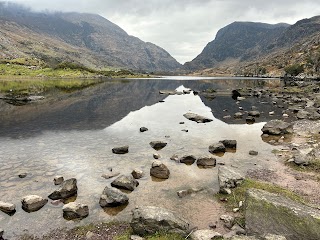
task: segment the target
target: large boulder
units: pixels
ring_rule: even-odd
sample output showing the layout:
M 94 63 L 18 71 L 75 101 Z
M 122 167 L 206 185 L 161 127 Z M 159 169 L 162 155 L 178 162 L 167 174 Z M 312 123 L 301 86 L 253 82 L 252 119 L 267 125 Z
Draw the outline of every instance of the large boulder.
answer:
M 127 175 L 122 175 L 120 176 L 114 180 L 111 184 L 112 187 L 117 187 L 115 188 L 123 189 L 127 190 L 132 191 L 139 185 L 139 182 L 130 175 L 126 176 Z
M 119 190 L 114 188 L 105 187 L 101 196 L 100 199 L 99 203 L 101 207 L 114 207 L 124 205 L 128 203 L 129 202 L 129 198 L 123 193 Z
M 170 172 L 166 165 L 164 164 L 160 161 L 154 161 L 150 170 L 150 175 L 157 178 L 162 179 L 168 179 L 170 175 Z
M 183 155 L 185 156 L 181 157 L 179 161 L 181 162 L 179 163 L 183 163 L 187 165 L 191 165 L 196 161 L 196 157 L 192 155 Z
M 64 199 L 71 197 L 77 194 L 77 189 L 78 191 L 77 185 L 77 181 L 74 177 L 63 182 L 59 188 L 59 189 L 50 194 L 48 197 L 53 200 Z
M 293 133 L 293 125 L 292 123 L 288 123 L 281 120 L 271 120 L 263 126 L 262 131 L 264 134 L 275 135 L 279 135 Z
M 252 189 L 247 190 L 246 199 L 245 210 L 246 228 L 249 233 L 270 234 L 284 235 L 288 240 L 315 239 L 320 239 L 320 210 L 302 204 L 277 194 L 273 194 L 262 190 Z
M 186 118 L 192 121 L 194 121 L 198 123 L 204 123 L 214 121 L 211 119 L 207 118 L 203 116 L 197 115 L 199 114 L 189 113 L 185 113 L 187 114 L 182 115 Z
M 72 202 L 63 206 L 62 211 L 63 209 L 63 216 L 68 219 L 73 219 L 84 218 L 88 216 L 89 214 L 89 209 L 87 205 L 79 203 L 73 202 Z
M 127 146 L 116 147 L 112 149 L 112 152 L 115 154 L 125 154 L 129 152 L 129 146 L 125 145 Z
M 16 208 L 15 204 L 4 202 L 0 201 L 0 211 L 2 211 L 8 214 L 10 214 L 15 213 L 16 209 Z
M 167 143 L 166 142 L 158 141 L 153 141 L 149 143 L 152 148 L 158 151 L 159 150 L 164 149 L 162 148 L 166 147 Z
M 132 210 L 132 219 L 130 224 L 132 228 L 134 233 L 140 235 L 149 235 L 154 234 L 158 232 L 165 232 L 176 233 L 186 235 L 189 229 L 189 225 L 187 221 L 180 217 L 179 217 L 173 212 L 163 208 L 151 206 L 146 206 L 142 207 L 138 207 Z
M 224 166 L 220 166 L 218 171 L 218 175 L 219 189 L 220 193 L 230 193 L 230 189 L 238 186 L 244 181 L 244 177 L 239 173 L 229 167 Z
M 226 150 L 226 148 L 224 144 L 220 142 L 213 144 L 209 146 L 209 152 L 214 154 L 215 153 L 224 153 Z
M 203 157 L 199 157 L 197 160 L 197 166 L 201 168 L 212 168 L 216 166 L 216 158 L 204 156 Z
M 47 204 L 48 200 L 49 199 L 42 198 L 41 196 L 33 195 L 29 195 L 24 197 L 23 197 L 21 201 L 22 205 L 22 209 L 26 211 L 27 212 L 32 212 L 37 211 L 43 207 L 43 206 Z

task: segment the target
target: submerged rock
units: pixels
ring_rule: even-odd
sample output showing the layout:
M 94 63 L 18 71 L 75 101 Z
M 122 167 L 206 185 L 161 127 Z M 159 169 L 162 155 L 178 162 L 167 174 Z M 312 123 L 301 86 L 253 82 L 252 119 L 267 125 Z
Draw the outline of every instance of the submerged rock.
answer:
M 100 206 L 103 207 L 114 207 L 123 205 L 128 204 L 129 200 L 129 198 L 123 193 L 119 190 L 114 188 L 105 187 L 99 201 Z
M 63 209 L 63 216 L 68 219 L 72 219 L 85 218 L 89 215 L 89 210 L 88 205 L 83 204 L 74 202 L 72 202 L 63 206 L 62 211 Z
M 293 133 L 293 125 L 292 123 L 288 123 L 281 120 L 271 120 L 263 126 L 262 131 L 265 134 L 273 135 L 277 135 Z
M 213 144 L 209 146 L 209 152 L 212 153 L 224 153 L 226 150 L 226 148 L 224 144 L 220 142 Z
M 77 194 L 77 189 L 78 191 L 77 185 L 77 181 L 74 177 L 63 182 L 59 189 L 50 194 L 48 197 L 53 200 L 64 199 L 71 197 Z
M 112 151 L 114 154 L 125 154 L 129 152 L 129 146 L 125 145 L 127 146 L 117 147 L 113 148 Z
M 162 179 L 168 179 L 170 175 L 170 172 L 166 165 L 159 161 L 154 161 L 150 170 L 150 175 L 157 178 Z
M 122 189 L 127 189 L 125 190 L 133 191 L 139 184 L 139 182 L 132 177 L 134 176 L 128 175 L 129 176 L 122 175 L 117 178 L 111 183 L 111 186 Z
M 182 115 L 186 118 L 192 121 L 194 121 L 198 123 L 204 123 L 213 121 L 213 120 L 203 116 L 197 115 L 199 114 L 191 113 L 185 113 L 187 114 Z
M 244 114 L 241 112 L 237 112 L 234 114 L 234 118 L 242 118 Z
M 250 111 L 249 110 L 248 115 L 254 117 L 259 117 L 260 116 L 260 112 L 255 110 L 256 111 Z
M 245 214 L 246 224 L 246 228 L 249 234 L 259 233 L 260 234 L 279 234 L 285 236 L 288 240 L 313 239 L 320 239 L 320 210 L 302 204 L 277 194 L 273 194 L 262 190 L 254 189 L 248 189 L 246 196 Z
M 177 216 L 174 212 L 168 210 L 163 208 L 151 206 L 144 206 L 142 207 L 138 207 L 132 210 L 132 219 L 130 224 L 132 228 L 134 233 L 140 235 L 149 235 L 154 234 L 158 232 L 163 232 L 176 233 L 184 235 L 188 234 L 189 226 L 188 222 L 182 218 Z
M 164 149 L 162 148 L 166 147 L 167 143 L 166 142 L 158 141 L 153 141 L 149 143 L 152 148 L 158 151 L 159 150 Z
M 41 196 L 33 195 L 28 195 L 30 196 L 23 197 L 21 201 L 22 205 L 22 209 L 26 211 L 27 212 L 32 212 L 37 211 L 43 207 L 43 206 L 47 204 L 48 200 L 49 199 L 42 198 Z

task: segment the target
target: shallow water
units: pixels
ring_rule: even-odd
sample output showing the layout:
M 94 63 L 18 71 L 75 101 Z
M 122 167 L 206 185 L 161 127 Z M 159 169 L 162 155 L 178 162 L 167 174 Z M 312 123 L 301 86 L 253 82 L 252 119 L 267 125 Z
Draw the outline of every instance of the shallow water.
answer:
M 224 114 L 233 114 L 239 107 L 229 94 L 223 94 L 210 101 L 194 94 L 165 96 L 158 93 L 162 89 L 170 90 L 188 88 L 200 90 L 211 88 L 217 89 L 223 93 L 239 87 L 260 87 L 275 80 L 243 79 L 206 79 L 194 80 L 154 79 L 152 80 L 135 80 L 107 82 L 80 92 L 50 96 L 43 102 L 17 107 L 1 102 L 0 107 L 2 111 L 0 129 L 0 184 L 1 200 L 17 204 L 17 212 L 12 217 L 0 212 L 0 225 L 6 232 L 5 237 L 12 238 L 20 233 L 41 234 L 58 227 L 67 227 L 99 221 L 126 220 L 130 219 L 130 210 L 136 206 L 151 205 L 160 206 L 173 210 L 190 221 L 192 225 L 205 228 L 211 223 L 217 221 L 222 209 L 212 196 L 218 190 L 217 167 L 212 169 L 200 169 L 194 164 L 190 166 L 174 162 L 169 158 L 174 154 L 182 155 L 191 154 L 198 156 L 209 155 L 208 146 L 223 139 L 235 139 L 238 143 L 237 151 L 233 153 L 229 152 L 220 157 L 216 156 L 218 162 L 235 168 L 244 173 L 249 169 L 268 168 L 274 159 L 272 152 L 273 147 L 261 140 L 261 129 L 265 120 L 269 119 L 268 111 L 274 108 L 268 99 L 248 98 L 239 104 L 246 110 L 250 110 L 251 106 L 257 106 L 259 110 L 265 112 L 254 125 L 246 125 L 245 120 L 223 119 Z M 57 188 L 52 184 L 55 175 L 63 175 L 66 179 L 74 177 L 78 180 L 78 195 L 76 201 L 88 204 L 90 211 L 89 217 L 78 222 L 64 220 L 62 214 L 62 204 L 55 206 L 50 202 L 38 212 L 27 213 L 22 210 L 20 200 L 25 195 L 34 194 L 46 197 Z M 134 168 L 141 168 L 146 174 L 135 191 L 128 194 L 131 203 L 123 209 L 102 209 L 99 205 L 99 198 L 105 186 L 109 185 L 113 179 L 107 180 L 101 177 L 110 168 L 122 174 L 130 174 Z M 148 174 L 156 151 L 150 147 L 149 142 L 156 140 L 166 141 L 168 145 L 158 152 L 161 156 L 160 160 L 167 165 L 171 172 L 170 179 L 163 181 L 153 181 Z M 200 124 L 187 120 L 182 115 L 188 112 L 193 112 L 213 119 L 211 123 Z M 179 190 L 190 188 L 206 188 L 203 191 L 181 199 L 175 193 Z M 129 153 L 124 155 L 116 155 L 111 152 L 112 147 L 129 145 Z M 249 150 L 259 150 L 259 157 L 248 156 Z M 29 175 L 22 180 L 17 176 L 23 171 Z M 139 127 L 146 127 L 150 130 L 140 134 Z

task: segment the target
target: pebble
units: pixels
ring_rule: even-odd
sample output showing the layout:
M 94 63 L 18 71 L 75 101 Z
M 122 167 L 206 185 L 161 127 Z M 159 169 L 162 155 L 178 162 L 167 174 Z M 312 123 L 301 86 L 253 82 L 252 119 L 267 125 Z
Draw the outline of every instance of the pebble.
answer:
M 154 159 L 159 159 L 161 157 L 160 154 L 156 153 L 154 153 L 153 156 Z
M 17 176 L 20 178 L 25 178 L 27 175 L 27 173 L 21 173 Z

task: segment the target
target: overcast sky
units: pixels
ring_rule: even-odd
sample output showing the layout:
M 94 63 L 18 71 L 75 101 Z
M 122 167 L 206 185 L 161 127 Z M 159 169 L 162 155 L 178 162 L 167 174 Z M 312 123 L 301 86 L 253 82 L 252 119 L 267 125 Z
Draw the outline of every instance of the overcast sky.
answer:
M 301 19 L 305 18 L 309 18 L 316 15 L 320 15 L 320 0 L 210 0 L 8 0 L 11 2 L 17 2 L 31 7 L 36 10 L 55 10 L 67 12 L 72 11 L 96 13 L 101 15 L 124 29 L 128 34 L 133 35 L 145 41 L 152 42 L 165 49 L 181 63 L 192 60 L 202 51 L 206 44 L 214 39 L 216 34 L 219 29 L 235 21 L 251 21 L 271 23 L 285 22 L 292 24 Z

